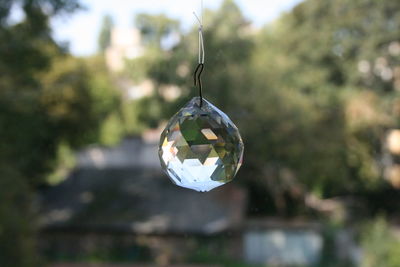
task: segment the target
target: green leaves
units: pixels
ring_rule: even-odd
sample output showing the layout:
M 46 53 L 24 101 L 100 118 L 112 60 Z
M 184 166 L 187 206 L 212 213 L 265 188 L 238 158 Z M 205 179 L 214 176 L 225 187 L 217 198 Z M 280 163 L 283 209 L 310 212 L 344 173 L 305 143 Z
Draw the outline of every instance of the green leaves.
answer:
M 114 25 L 114 23 L 112 17 L 109 15 L 107 15 L 103 17 L 103 19 L 101 29 L 98 41 L 99 48 L 100 52 L 104 52 L 111 42 L 111 31 Z
M 168 35 L 179 30 L 179 22 L 166 16 L 162 14 L 158 15 L 140 14 L 135 17 L 135 23 L 136 27 L 138 27 L 141 32 L 144 39 L 145 44 L 149 46 L 154 46 L 161 49 L 163 38 L 168 37 Z
M 218 11 L 205 11 L 206 28 L 204 34 L 206 54 L 206 67 L 203 75 L 204 95 L 230 116 L 240 128 L 247 147 L 245 164 L 242 171 L 243 177 L 250 177 L 245 184 L 251 188 L 263 186 L 273 196 L 274 204 L 266 200 L 264 191 L 253 199 L 254 204 L 272 206 L 271 210 L 279 210 L 285 214 L 297 209 L 295 204 L 281 204 L 286 203 L 302 203 L 297 199 L 308 193 L 315 193 L 322 197 L 330 197 L 346 194 L 362 194 L 371 190 L 379 192 L 386 183 L 381 176 L 382 171 L 379 161 L 382 149 L 381 141 L 387 127 L 398 127 L 396 116 L 398 117 L 396 86 L 400 84 L 396 69 L 400 59 L 399 36 L 393 29 L 400 26 L 399 12 L 391 12 L 400 8 L 396 1 L 350 0 L 321 1 L 313 0 L 304 1 L 277 21 L 259 30 L 252 28 L 233 1 L 226 0 Z M 197 48 L 197 26 L 190 32 L 183 35 L 180 43 L 170 51 L 153 52 L 139 60 L 146 66 L 140 74 L 155 81 L 157 89 L 153 99 L 161 106 L 159 115 L 158 120 L 169 118 L 189 97 L 198 94 L 192 85 L 191 71 L 196 66 Z M 177 85 L 182 91 L 181 97 L 172 102 L 164 101 L 158 90 L 169 85 Z M 180 76 L 178 70 L 183 65 L 190 70 Z M 157 116 L 152 116 L 151 123 L 157 120 Z
M 76 10 L 79 6 L 78 1 L 50 0 L 25 0 L 21 1 L 0 1 L 0 75 L 0 156 L 0 249 L 0 266 L 26 267 L 41 266 L 35 251 L 34 232 L 35 225 L 33 220 L 32 203 L 33 192 L 38 185 L 45 183 L 48 176 L 60 162 L 58 157 L 65 157 L 68 162 L 63 167 L 70 168 L 73 163 L 68 152 L 71 147 L 75 147 L 99 140 L 101 125 L 117 104 L 115 94 L 110 94 L 112 88 L 106 79 L 101 80 L 92 75 L 92 69 L 85 63 L 66 54 L 52 39 L 48 23 L 51 16 Z M 8 24 L 9 10 L 12 5 L 19 5 L 24 13 L 23 21 L 13 25 Z M 101 76 L 101 71 L 96 74 Z

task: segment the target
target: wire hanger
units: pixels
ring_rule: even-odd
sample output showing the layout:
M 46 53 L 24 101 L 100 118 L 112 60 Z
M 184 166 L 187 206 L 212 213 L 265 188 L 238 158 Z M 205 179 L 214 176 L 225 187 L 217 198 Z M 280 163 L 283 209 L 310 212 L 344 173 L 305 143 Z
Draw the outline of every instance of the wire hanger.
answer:
M 198 33 L 199 37 L 198 54 L 198 64 L 195 70 L 193 75 L 194 81 L 194 87 L 198 86 L 199 90 L 200 104 L 200 108 L 201 108 L 203 104 L 202 87 L 201 75 L 204 69 L 205 55 L 204 43 L 203 34 L 203 0 L 201 0 L 201 19 L 199 18 L 195 12 L 193 12 L 193 13 L 199 24 Z

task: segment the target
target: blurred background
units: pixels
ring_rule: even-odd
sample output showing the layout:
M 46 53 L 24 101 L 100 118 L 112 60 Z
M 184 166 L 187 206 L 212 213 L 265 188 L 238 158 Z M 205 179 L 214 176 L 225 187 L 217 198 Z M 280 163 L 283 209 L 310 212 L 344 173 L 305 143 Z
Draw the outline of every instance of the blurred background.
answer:
M 178 267 L 335 266 L 399 267 L 400 260 L 400 2 L 389 0 L 313 0 L 257 1 L 231 0 L 205 1 L 204 19 L 206 63 L 203 79 L 205 97 L 228 114 L 240 129 L 245 145 L 244 164 L 233 182 L 207 193 L 199 193 L 173 185 L 161 170 L 157 154 L 159 135 L 169 118 L 197 93 L 192 84 L 192 74 L 197 63 L 198 27 L 192 11 L 200 12 L 200 1 L 1 0 L 0 13 L 0 267 L 83 267 L 172 266 Z

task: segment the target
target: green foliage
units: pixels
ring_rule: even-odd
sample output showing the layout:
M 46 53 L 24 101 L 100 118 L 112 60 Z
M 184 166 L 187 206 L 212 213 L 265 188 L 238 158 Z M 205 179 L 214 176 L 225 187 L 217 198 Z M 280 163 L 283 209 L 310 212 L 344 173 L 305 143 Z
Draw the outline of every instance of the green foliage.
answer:
M 166 16 L 162 14 L 156 15 L 151 15 L 142 13 L 137 15 L 135 19 L 135 23 L 136 27 L 138 27 L 142 34 L 144 41 L 147 45 L 154 46 L 160 48 L 162 44 L 162 40 L 170 34 L 179 30 L 179 22 Z
M 266 31 L 264 39 L 272 41 L 272 51 L 266 54 L 277 53 L 278 57 L 271 57 L 271 63 L 275 66 L 273 71 L 264 71 L 264 75 L 272 74 L 282 90 L 295 90 L 317 104 L 313 112 L 320 112 L 320 98 L 337 98 L 341 101 L 333 101 L 327 106 L 333 116 L 328 124 L 321 130 L 331 136 L 339 137 L 332 148 L 327 147 L 324 153 L 328 156 L 325 161 L 318 157 L 318 165 L 328 161 L 328 157 L 335 159 L 336 164 L 329 164 L 333 167 L 313 171 L 314 160 L 309 160 L 314 157 L 303 157 L 312 163 L 306 167 L 313 174 L 314 184 L 319 185 L 318 173 L 328 177 L 323 183 L 323 196 L 330 196 L 342 194 L 360 193 L 364 191 L 383 189 L 379 162 L 375 160 L 380 157 L 382 149 L 382 139 L 388 127 L 396 127 L 395 114 L 388 108 L 386 98 L 398 98 L 395 89 L 395 78 L 385 76 L 384 72 L 392 73 L 399 56 L 390 55 L 389 46 L 399 39 L 393 27 L 400 24 L 400 19 L 397 13 L 390 11 L 400 8 L 399 4 L 391 1 L 372 1 L 368 0 L 352 1 L 341 0 L 326 2 L 309 0 L 300 4 L 290 13 L 282 17 L 272 31 Z M 258 69 L 267 57 L 258 59 Z M 330 143 L 329 140 L 319 139 L 324 146 Z
M 91 142 L 97 142 L 104 145 L 112 145 L 118 143 L 124 134 L 123 115 L 121 110 L 122 106 L 121 96 L 120 92 L 115 89 L 113 78 L 107 70 L 106 65 L 102 56 L 96 56 L 91 58 L 86 59 L 86 66 L 90 75 L 89 80 L 89 86 L 90 100 L 89 102 L 93 118 L 93 123 L 97 125 L 92 126 L 93 133 Z
M 33 200 L 33 196 L 30 191 L 25 178 L 16 170 L 1 162 L 0 165 L 0 249 L 0 266 L 28 267 L 33 266 L 41 266 L 35 251 L 35 242 L 32 227 L 35 223 L 33 214 L 30 208 L 30 204 Z
M 125 134 L 132 136 L 138 135 L 142 133 L 146 128 L 147 130 L 149 123 L 150 125 L 152 121 L 142 118 L 149 115 L 144 112 L 148 109 L 145 107 L 146 99 L 147 98 L 139 100 L 133 101 L 125 101 L 122 103 L 121 110 L 123 120 L 124 130 Z M 157 110 L 155 113 L 158 115 Z
M 394 236 L 391 229 L 386 221 L 383 217 L 380 217 L 365 226 L 362 232 L 361 237 L 361 243 L 363 251 L 363 255 L 362 266 L 367 267 L 377 266 L 388 267 L 394 267 L 400 265 L 400 240 Z
M 43 266 L 39 264 L 34 237 L 35 227 L 32 202 L 33 193 L 37 186 L 47 182 L 46 179 L 59 180 L 59 173 L 49 174 L 57 165 L 67 169 L 73 165 L 69 150 L 98 140 L 103 120 L 108 118 L 110 111 L 117 102 L 108 84 L 91 74 L 89 68 L 83 60 L 72 58 L 52 40 L 48 20 L 54 15 L 73 11 L 80 7 L 77 1 L 46 0 L 42 1 L 23 0 L 25 1 L 0 1 L 0 45 L 0 137 L 2 141 L 0 145 L 0 230 L 0 266 L 11 266 L 20 267 Z M 16 24 L 8 23 L 10 5 L 19 5 L 24 13 L 23 20 Z
M 140 82 L 147 78 L 148 78 L 148 74 L 155 65 L 159 62 L 164 59 L 162 51 L 158 48 L 148 47 L 143 56 L 131 60 L 127 60 L 125 70 L 125 74 L 129 77 L 135 82 Z
M 46 180 L 53 184 L 62 181 L 70 170 L 74 167 L 75 163 L 74 157 L 72 149 L 90 143 L 99 143 L 105 145 L 113 145 L 119 142 L 124 133 L 122 119 L 119 110 L 121 104 L 119 93 L 115 90 L 110 76 L 106 68 L 103 58 L 98 56 L 83 60 L 70 57 L 54 58 L 52 70 L 39 77 L 44 86 L 41 97 L 41 103 L 45 106 L 48 117 L 54 125 L 53 137 L 60 139 L 55 159 L 58 163 L 52 162 L 53 171 Z
M 104 144 L 109 146 L 118 144 L 119 142 L 123 137 L 125 133 L 123 125 L 123 123 L 120 116 L 119 115 L 114 113 L 107 117 L 102 126 L 100 134 L 100 143 Z
M 382 139 L 388 128 L 398 127 L 398 94 L 396 90 L 400 80 L 395 74 L 399 59 L 399 37 L 397 29 L 400 23 L 398 12 L 399 3 L 391 1 L 360 0 L 356 1 L 340 0 L 326 2 L 314 0 L 304 1 L 274 23 L 258 31 L 251 28 L 233 1 L 226 0 L 218 10 L 205 12 L 205 28 L 206 66 L 203 76 L 204 93 L 206 98 L 228 113 L 240 128 L 246 147 L 245 162 L 239 176 L 249 178 L 240 180 L 250 189 L 250 204 L 254 209 L 273 214 L 292 215 L 304 213 L 304 195 L 310 193 L 324 198 L 352 194 L 361 195 L 380 191 L 384 197 L 387 184 L 382 178 L 382 167 L 379 159 L 382 155 Z M 191 71 L 196 65 L 197 37 L 197 27 L 183 36 L 181 42 L 170 51 L 159 50 L 130 63 L 126 72 L 152 79 L 157 85 L 153 100 L 147 99 L 142 103 L 147 103 L 146 116 L 138 116 L 142 121 L 155 126 L 159 121 L 167 119 L 186 101 L 196 93 L 191 85 Z M 182 97 L 172 102 L 164 101 L 162 91 L 169 84 L 181 87 Z M 157 113 L 153 105 L 161 105 Z M 150 26 L 157 24 L 144 19 Z
M 153 260 L 151 253 L 151 250 L 147 247 L 139 245 L 134 243 L 128 246 L 126 244 L 122 245 L 120 239 L 116 238 L 116 240 L 112 240 L 112 242 L 107 246 L 99 248 L 90 248 L 84 251 L 75 252 L 61 252 L 55 248 L 51 247 L 45 253 L 47 258 L 52 262 L 64 262 L 80 264 L 87 264 L 91 265 L 96 264 L 106 264 L 115 263 L 123 265 L 131 264 L 133 262 L 147 262 Z
M 203 76 L 204 93 L 206 98 L 226 112 L 240 128 L 246 146 L 245 163 L 239 175 L 239 181 L 249 189 L 251 214 L 265 213 L 292 216 L 307 213 L 304 203 L 304 195 L 312 193 L 324 198 L 347 195 L 367 196 L 372 195 L 382 203 L 392 203 L 385 194 L 388 185 L 382 178 L 382 141 L 388 128 L 399 128 L 400 104 L 400 69 L 400 35 L 400 1 L 340 0 L 329 1 L 305 0 L 273 24 L 258 30 L 252 28 L 233 0 L 225 0 L 218 10 L 205 12 L 206 67 Z M 55 43 L 50 34 L 49 20 L 55 15 L 73 11 L 80 7 L 78 1 L 48 0 L 0 1 L 0 41 L 0 68 L 0 225 L 0 266 L 38 266 L 34 251 L 34 225 L 28 224 L 32 219 L 31 195 L 37 186 L 48 181 L 55 182 L 74 164 L 71 150 L 96 141 L 105 145 L 114 145 L 126 134 L 138 134 L 147 127 L 156 127 L 171 116 L 198 91 L 192 87 L 192 71 L 197 63 L 197 25 L 188 33 L 181 33 L 179 22 L 164 15 L 139 14 L 135 19 L 148 47 L 143 56 L 127 62 L 126 76 L 138 83 L 150 78 L 156 87 L 152 96 L 133 101 L 121 101 L 121 95 L 114 88 L 120 78 L 109 74 L 102 57 L 75 59 Z M 391 239 L 386 225 L 379 220 L 367 230 L 362 238 L 367 255 L 365 266 L 398 266 L 399 242 Z M 103 51 L 109 45 L 112 22 L 111 17 L 105 17 L 98 47 Z M 10 9 L 15 3 L 23 8 L 24 20 L 16 24 L 9 24 Z M 181 96 L 172 102 L 164 98 L 164 89 L 171 85 L 181 88 Z M 169 50 L 162 46 L 165 39 L 179 33 L 182 40 Z M 382 245 L 385 239 L 390 246 Z
M 64 180 L 67 176 L 70 171 L 76 166 L 76 161 L 74 151 L 68 145 L 61 143 L 58 147 L 57 155 L 56 157 L 57 161 L 55 164 L 54 171 L 51 172 L 46 179 L 47 183 L 50 185 L 54 185 L 58 184 Z
M 189 263 L 211 265 L 216 265 L 226 267 L 261 267 L 261 265 L 250 264 L 243 262 L 238 259 L 237 255 L 233 255 L 229 247 L 233 244 L 234 237 L 232 240 L 225 238 L 218 237 L 208 238 L 193 238 L 190 243 L 194 248 L 191 252 L 187 253 L 185 261 Z
M 111 42 L 111 32 L 114 25 L 114 23 L 112 17 L 109 15 L 105 15 L 103 18 L 103 19 L 99 36 L 98 42 L 99 50 L 102 52 L 104 52 Z

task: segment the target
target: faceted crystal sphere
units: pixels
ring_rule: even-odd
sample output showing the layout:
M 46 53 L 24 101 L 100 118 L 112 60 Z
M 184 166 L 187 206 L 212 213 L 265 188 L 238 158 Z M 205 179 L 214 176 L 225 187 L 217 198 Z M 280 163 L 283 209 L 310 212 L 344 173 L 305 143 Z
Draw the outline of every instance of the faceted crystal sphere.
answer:
M 162 167 L 173 182 L 179 186 L 196 190 L 197 191 L 207 191 L 224 184 L 232 180 L 241 166 L 244 146 L 241 137 L 237 128 L 227 115 L 203 98 L 202 106 L 200 108 L 200 97 L 195 97 L 190 101 L 175 115 L 171 119 L 167 125 L 160 138 L 159 151 L 159 156 Z

